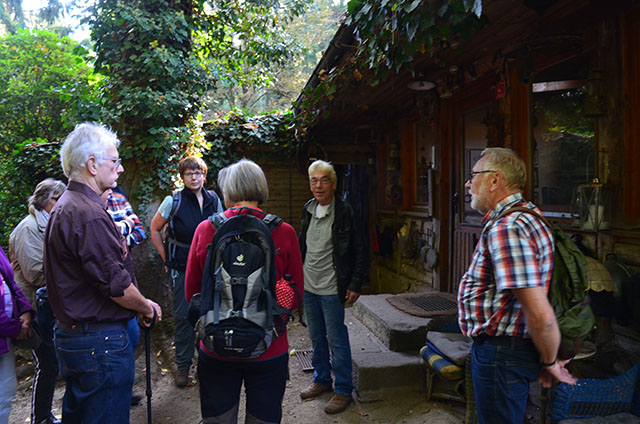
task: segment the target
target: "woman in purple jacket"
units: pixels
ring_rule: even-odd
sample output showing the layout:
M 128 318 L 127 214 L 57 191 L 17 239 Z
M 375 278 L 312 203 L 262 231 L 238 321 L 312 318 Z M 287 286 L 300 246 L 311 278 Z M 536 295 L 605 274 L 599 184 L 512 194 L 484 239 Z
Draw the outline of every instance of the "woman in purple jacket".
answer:
M 15 358 L 14 353 L 9 344 L 10 339 L 26 339 L 30 334 L 30 324 L 34 311 L 29 302 L 15 283 L 10 261 L 0 246 L 0 424 L 8 424 L 11 407 L 11 402 L 17 390 L 17 383 L 15 371 Z

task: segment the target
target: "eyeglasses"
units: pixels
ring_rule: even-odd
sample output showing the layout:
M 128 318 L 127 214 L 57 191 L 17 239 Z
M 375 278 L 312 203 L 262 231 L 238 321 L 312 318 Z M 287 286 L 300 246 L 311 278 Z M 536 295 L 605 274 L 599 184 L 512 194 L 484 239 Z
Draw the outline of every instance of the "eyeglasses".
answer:
M 203 176 L 204 174 L 203 172 L 199 171 L 195 171 L 193 172 L 186 172 L 182 175 L 186 178 L 199 178 Z
M 310 180 L 310 184 L 313 186 L 314 185 L 319 185 L 317 184 L 324 185 L 328 185 L 331 181 L 329 178 L 325 177 L 324 177 L 320 179 L 313 178 Z
M 470 172 L 468 177 L 468 181 L 472 181 L 475 176 L 479 174 L 498 172 L 494 170 L 484 170 L 482 171 L 472 171 Z
M 122 159 L 120 158 L 102 157 L 97 158 L 103 160 L 108 160 L 112 161 L 115 166 L 118 167 L 122 164 L 121 163 Z

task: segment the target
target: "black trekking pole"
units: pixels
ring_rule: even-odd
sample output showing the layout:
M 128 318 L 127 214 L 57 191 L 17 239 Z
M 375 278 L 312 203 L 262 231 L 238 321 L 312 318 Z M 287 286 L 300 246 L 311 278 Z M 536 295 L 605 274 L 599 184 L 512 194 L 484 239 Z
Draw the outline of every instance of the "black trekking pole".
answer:
M 153 327 L 156 321 L 157 317 L 157 313 L 155 307 L 152 319 L 143 316 L 142 321 L 149 326 L 144 325 L 143 327 L 145 332 L 145 348 L 146 370 L 146 385 L 147 407 L 147 416 L 148 424 L 152 424 L 151 401 L 152 394 L 151 383 L 151 373 L 150 366 L 151 362 L 150 357 L 150 331 Z

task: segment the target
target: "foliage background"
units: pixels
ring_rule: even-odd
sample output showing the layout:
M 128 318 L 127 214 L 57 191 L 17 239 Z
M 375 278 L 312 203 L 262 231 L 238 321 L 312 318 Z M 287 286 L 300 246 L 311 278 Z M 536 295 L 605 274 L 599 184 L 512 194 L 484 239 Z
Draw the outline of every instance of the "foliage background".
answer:
M 152 0 L 136 1 L 98 0 L 91 2 L 83 15 L 91 30 L 92 41 L 79 43 L 63 36 L 71 30 L 61 27 L 59 18 L 73 6 L 74 1 L 49 1 L 45 9 L 25 20 L 20 1 L 0 0 L 0 32 L 4 29 L 0 62 L 0 147 L 6 159 L 0 165 L 0 181 L 7 189 L 0 191 L 0 244 L 6 247 L 9 232 L 27 212 L 27 199 L 37 183 L 47 176 L 66 180 L 60 170 L 58 152 L 62 140 L 79 121 L 101 121 L 115 130 L 122 142 L 120 149 L 125 171 L 119 180 L 140 216 L 144 217 L 148 205 L 179 183 L 176 171 L 178 160 L 186 154 L 202 155 L 209 164 L 212 175 L 232 161 L 247 155 L 265 155 L 282 159 L 294 153 L 296 148 L 291 113 L 276 110 L 289 108 L 324 50 L 344 10 L 345 3 L 331 0 L 256 0 L 249 2 L 239 0 L 193 1 Z M 25 30 L 30 18 L 51 31 Z M 226 102 L 225 96 L 243 100 Z
M 68 38 L 59 36 L 51 32 L 17 30 L 14 35 L 7 35 L 0 38 L 0 147 L 3 159 L 0 163 L 0 206 L 0 243 L 6 247 L 9 232 L 26 213 L 27 200 L 37 183 L 48 176 L 66 181 L 62 173 L 57 154 L 60 142 L 76 122 L 98 120 L 102 113 L 97 97 L 99 83 L 87 61 L 87 51 Z

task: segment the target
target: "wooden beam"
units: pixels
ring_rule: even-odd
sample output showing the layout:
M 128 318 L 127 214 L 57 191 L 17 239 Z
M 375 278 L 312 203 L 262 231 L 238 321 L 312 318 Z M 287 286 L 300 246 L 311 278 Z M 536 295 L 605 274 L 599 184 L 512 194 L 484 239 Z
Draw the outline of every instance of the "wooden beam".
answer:
M 623 117 L 624 124 L 623 129 L 624 151 L 622 185 L 622 194 L 623 219 L 630 224 L 640 223 L 640 166 L 640 119 L 638 119 L 638 110 L 640 110 L 640 57 L 638 53 L 640 49 L 640 6 L 636 6 L 627 12 L 621 15 L 622 55 L 621 53 Z

